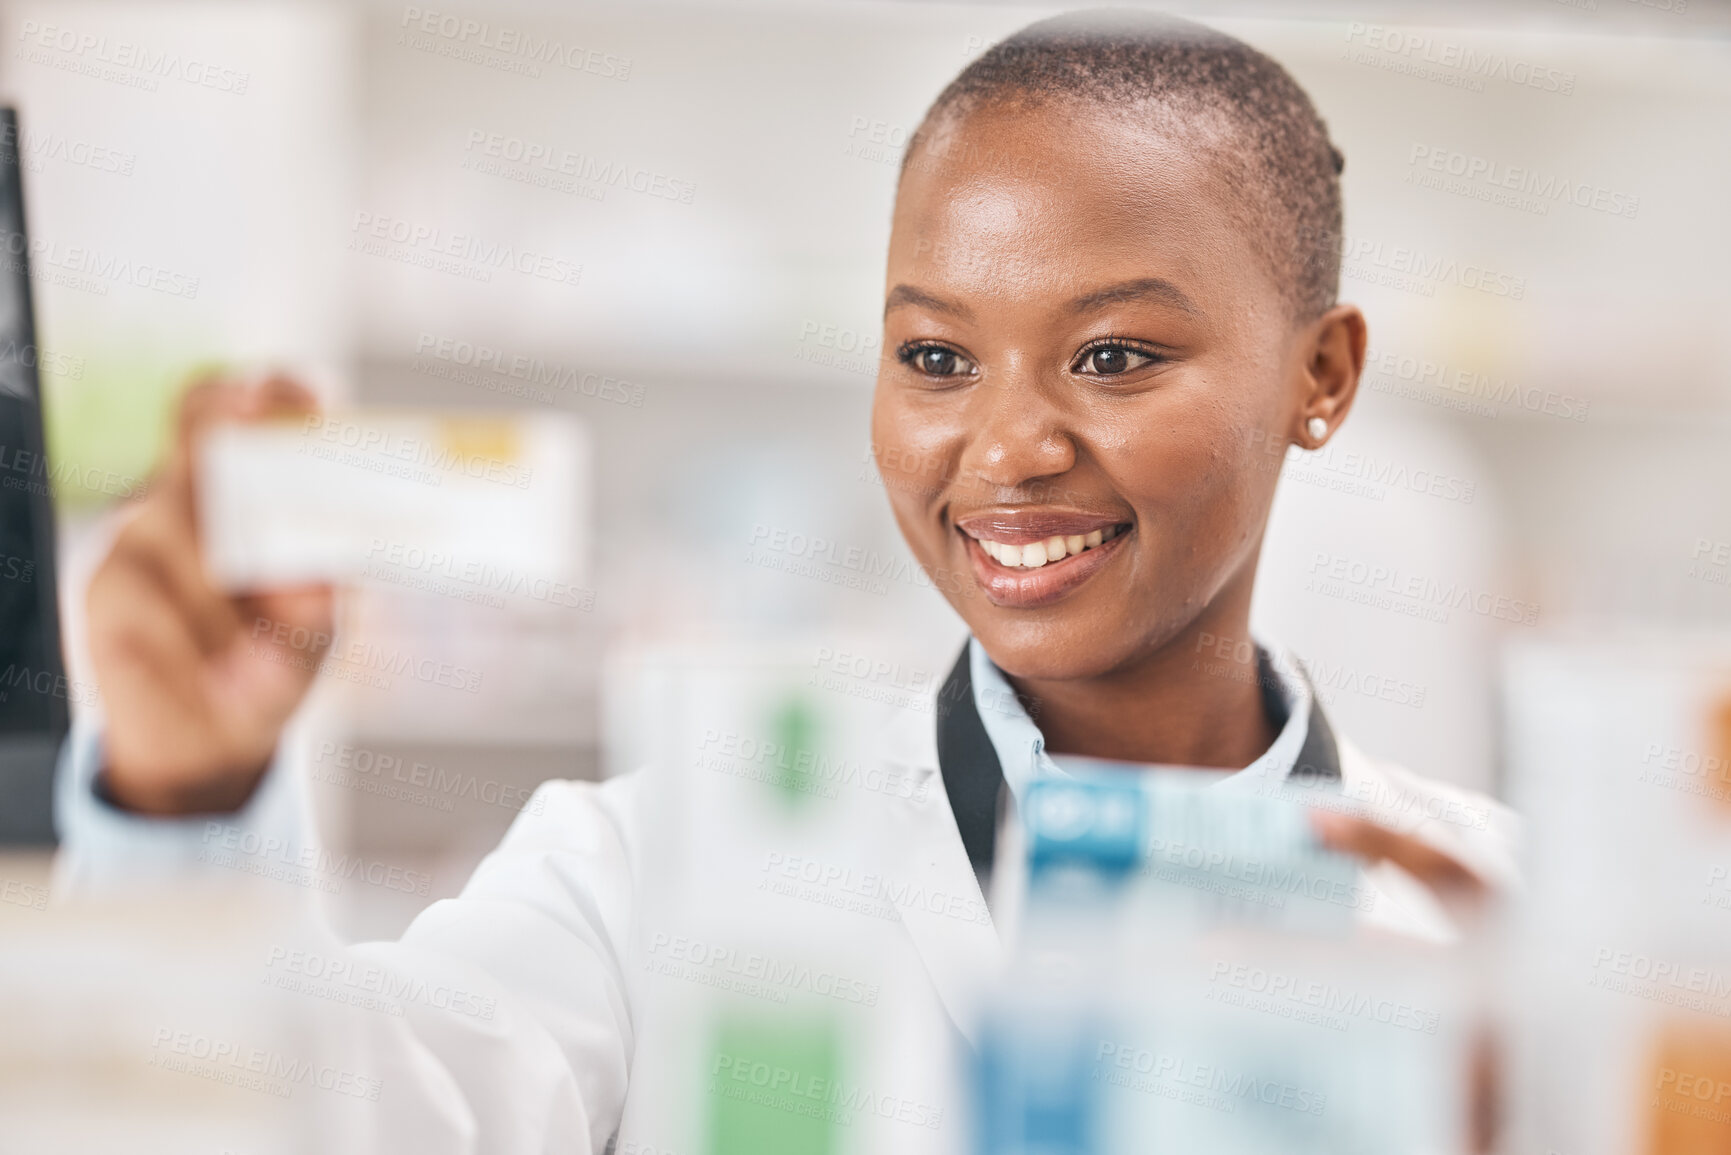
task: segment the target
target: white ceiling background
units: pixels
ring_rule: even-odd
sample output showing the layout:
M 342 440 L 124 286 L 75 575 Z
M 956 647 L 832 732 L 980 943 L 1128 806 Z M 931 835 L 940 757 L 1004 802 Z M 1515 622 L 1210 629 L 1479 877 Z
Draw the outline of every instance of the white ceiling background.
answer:
M 871 355 L 836 369 L 811 362 L 814 329 L 875 333 L 896 158 L 855 155 L 878 121 L 899 137 L 973 51 L 1053 8 L 895 3 L 490 4 L 438 9 L 630 59 L 626 81 L 550 67 L 531 77 L 403 43 L 405 14 L 434 5 L 67 3 L 0 4 L 0 80 L 40 139 L 96 142 L 136 158 L 129 176 L 45 156 L 29 175 L 35 235 L 197 274 L 195 300 L 115 284 L 106 292 L 38 276 L 44 343 L 82 359 L 83 375 L 49 383 L 94 459 L 112 451 L 139 422 L 128 366 L 158 382 L 202 359 L 281 360 L 317 374 L 333 393 L 372 404 L 496 406 L 511 399 L 428 375 L 423 338 L 480 343 L 642 386 L 642 409 L 571 397 L 599 434 L 598 585 L 604 612 L 503 655 L 493 728 L 550 740 L 590 741 L 599 653 L 609 636 L 726 621 L 774 629 L 876 629 L 887 651 L 941 654 L 960 628 L 931 592 L 909 585 L 875 596 L 755 571 L 740 562 L 753 525 L 770 522 L 888 551 L 901 549 L 864 459 Z M 1321 665 L 1424 687 L 1422 709 L 1342 688 L 1332 706 L 1360 743 L 1429 772 L 1484 786 L 1496 776 L 1495 654 L 1509 627 L 1470 612 L 1436 624 L 1305 589 L 1319 551 L 1539 603 L 1542 629 L 1725 622 L 1731 593 L 1689 571 L 1697 541 L 1731 539 L 1731 286 L 1725 189 L 1731 186 L 1731 25 L 1721 8 L 1693 4 L 1682 16 L 1631 0 L 1532 2 L 1517 4 L 1227 4 L 1181 7 L 1271 52 L 1309 88 L 1345 152 L 1349 236 L 1495 269 L 1525 286 L 1518 302 L 1439 282 L 1426 295 L 1348 277 L 1342 293 L 1368 310 L 1373 347 L 1591 401 L 1585 423 L 1498 407 L 1479 417 L 1370 388 L 1338 447 L 1472 482 L 1471 504 L 1393 490 L 1375 498 L 1328 489 L 1328 470 L 1287 484 L 1270 536 L 1259 617 Z M 1474 154 L 1640 198 L 1634 220 L 1559 204 L 1542 216 L 1409 183 L 1415 145 Z M 473 132 L 501 134 L 647 169 L 696 186 L 689 205 L 610 188 L 600 202 L 464 168 Z M 577 286 L 502 270 L 486 283 L 351 249 L 358 214 L 373 214 L 583 265 Z M 33 50 L 26 29 L 49 24 L 211 60 L 251 78 L 239 96 L 169 79 L 152 92 L 89 74 L 90 53 Z M 1476 91 L 1392 71 L 1397 55 L 1366 44 L 1369 23 L 1572 75 L 1567 96 L 1491 79 Z M 410 619 L 458 650 L 497 628 L 444 608 Z M 438 729 L 440 712 L 416 707 L 398 721 Z

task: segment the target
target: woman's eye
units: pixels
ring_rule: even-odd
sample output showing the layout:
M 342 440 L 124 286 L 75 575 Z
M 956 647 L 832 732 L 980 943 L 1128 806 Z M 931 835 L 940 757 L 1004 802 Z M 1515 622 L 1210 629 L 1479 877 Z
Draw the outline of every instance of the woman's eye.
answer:
M 1119 375 L 1159 360 L 1155 356 L 1120 345 L 1107 345 L 1088 350 L 1077 363 L 1074 371 L 1088 375 L 1105 376 Z
M 970 374 L 973 370 L 973 365 L 968 359 L 951 349 L 941 346 L 916 346 L 903 352 L 902 360 L 921 373 L 933 377 L 947 377 Z

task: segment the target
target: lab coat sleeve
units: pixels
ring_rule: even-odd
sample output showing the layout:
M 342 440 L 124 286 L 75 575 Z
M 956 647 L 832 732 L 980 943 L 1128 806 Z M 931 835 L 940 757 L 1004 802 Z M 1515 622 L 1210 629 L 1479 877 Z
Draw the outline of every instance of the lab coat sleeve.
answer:
M 280 753 L 245 806 L 231 814 L 175 819 L 141 816 L 118 810 L 98 797 L 93 785 L 104 760 L 102 734 L 98 725 L 85 721 L 74 726 L 61 751 L 55 785 L 55 821 L 61 844 L 55 863 L 55 890 L 63 894 L 98 893 L 121 887 L 172 884 L 182 876 L 215 873 L 227 844 L 275 838 L 278 846 L 305 846 L 312 841 L 312 823 L 306 797 L 295 775 L 284 772 Z
M 406 970 L 433 959 L 483 975 L 499 990 L 506 1030 L 483 1040 L 463 1031 L 462 1016 L 434 1015 L 438 1032 L 425 1032 L 462 1084 L 497 1080 L 488 1051 L 504 1044 L 517 1070 L 498 1095 L 475 1105 L 481 1132 L 495 1138 L 480 1150 L 539 1150 L 550 1135 L 585 1131 L 588 1145 L 558 1148 L 601 1152 L 617 1126 L 623 1109 L 634 1043 L 625 976 L 624 949 L 630 940 L 637 866 L 633 859 L 634 809 L 643 776 L 633 774 L 606 783 L 544 782 L 497 849 L 484 860 L 458 898 L 434 903 L 417 918 L 399 942 L 362 948 Z
M 634 879 L 630 831 L 638 774 L 606 784 L 555 782 L 543 784 L 497 849 L 482 862 L 460 896 L 428 906 L 398 941 L 345 946 L 315 917 L 314 934 L 333 952 L 345 952 L 359 968 L 377 968 L 403 1008 L 402 1016 L 357 1015 L 364 1028 L 343 1037 L 358 1064 L 384 1072 L 389 1094 L 343 1125 L 344 1149 L 471 1153 L 563 1152 L 599 1155 L 619 1123 L 625 1096 L 633 1037 L 620 952 L 629 935 Z M 56 870 L 59 899 L 95 896 L 148 883 L 211 882 L 232 875 L 212 844 L 254 836 L 291 846 L 308 844 L 314 836 L 303 793 L 280 757 L 245 809 L 211 819 L 156 819 L 115 811 L 91 791 L 103 755 L 100 732 L 87 728 L 73 733 L 62 755 L 56 801 L 62 844 Z

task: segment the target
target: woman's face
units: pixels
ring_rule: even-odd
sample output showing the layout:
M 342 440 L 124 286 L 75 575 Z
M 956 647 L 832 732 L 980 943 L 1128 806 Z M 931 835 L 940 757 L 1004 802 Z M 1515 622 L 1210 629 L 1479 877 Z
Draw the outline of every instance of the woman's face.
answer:
M 1314 412 L 1318 322 L 1295 324 L 1246 227 L 1231 214 L 1232 191 L 1209 166 L 1167 139 L 1087 106 L 1061 104 L 1027 112 L 982 108 L 913 157 L 899 190 L 889 251 L 884 350 L 873 413 L 874 453 L 901 529 L 917 557 L 1000 667 L 1028 680 L 1091 677 L 1121 669 L 1167 645 L 1231 590 L 1247 605 L 1257 552 L 1285 447 Z M 1321 411 L 1336 424 L 1352 391 Z

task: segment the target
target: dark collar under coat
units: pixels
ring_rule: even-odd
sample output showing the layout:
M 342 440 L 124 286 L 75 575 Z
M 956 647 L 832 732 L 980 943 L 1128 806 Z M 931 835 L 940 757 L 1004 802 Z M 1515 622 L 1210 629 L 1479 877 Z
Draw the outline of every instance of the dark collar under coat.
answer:
M 965 850 L 984 891 L 993 863 L 1005 781 L 999 758 L 979 714 L 972 685 L 969 643 L 962 651 L 938 695 L 936 706 L 937 750 L 942 780 Z M 1341 781 L 1338 742 L 1312 690 L 1306 735 L 1287 780 L 1311 785 Z M 1286 710 L 1268 652 L 1258 647 L 1259 678 L 1265 705 L 1279 728 Z

